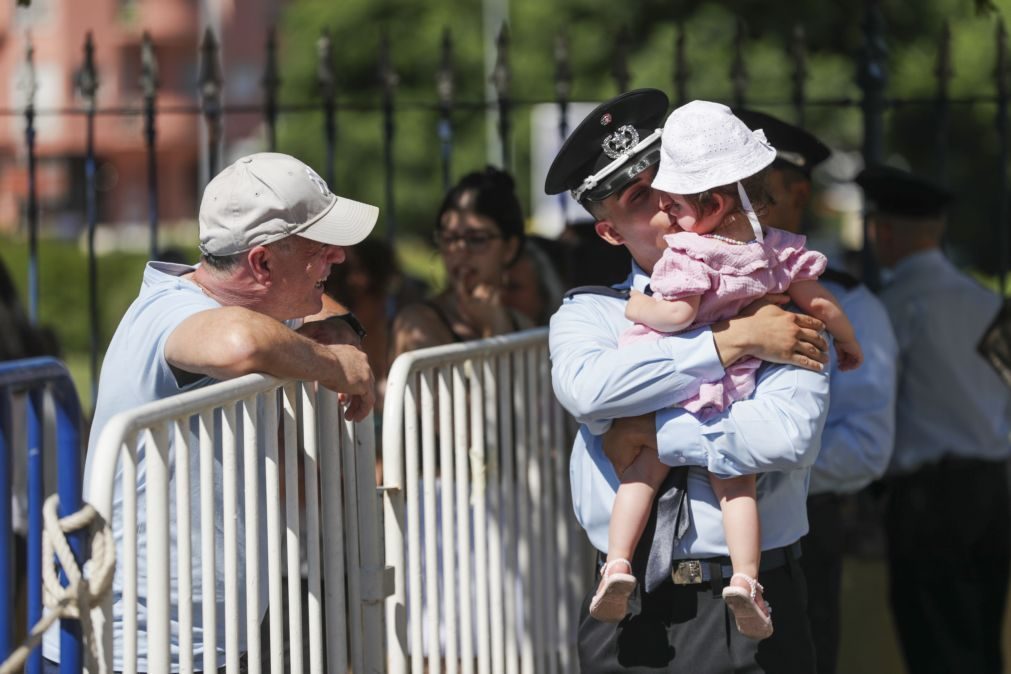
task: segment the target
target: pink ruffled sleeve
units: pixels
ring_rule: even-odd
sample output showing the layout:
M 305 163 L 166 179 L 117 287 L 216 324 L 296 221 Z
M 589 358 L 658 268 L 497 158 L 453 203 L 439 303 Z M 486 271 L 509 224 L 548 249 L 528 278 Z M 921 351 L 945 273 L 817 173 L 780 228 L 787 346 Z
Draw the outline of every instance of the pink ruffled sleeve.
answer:
M 766 238 L 766 245 L 773 249 L 779 264 L 779 269 L 794 281 L 817 280 L 827 267 L 827 257 L 819 252 L 808 250 L 806 246 L 806 237 L 781 230 L 769 228 Z
M 700 295 L 713 288 L 718 277 L 708 265 L 696 259 L 679 249 L 668 247 L 654 268 L 650 283 L 653 292 L 666 300 L 675 300 Z

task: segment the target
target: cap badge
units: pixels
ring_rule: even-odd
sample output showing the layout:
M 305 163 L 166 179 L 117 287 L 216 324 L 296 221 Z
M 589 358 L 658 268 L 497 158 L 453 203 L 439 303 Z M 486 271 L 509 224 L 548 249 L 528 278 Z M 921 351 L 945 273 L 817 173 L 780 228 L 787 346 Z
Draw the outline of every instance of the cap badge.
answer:
M 600 124 L 605 126 L 610 124 L 612 121 L 612 115 L 609 113 L 604 113 L 600 119 Z
M 305 167 L 305 170 L 310 179 L 316 186 L 324 197 L 329 196 L 330 192 L 329 188 L 325 181 L 313 170 L 309 167 Z
M 610 159 L 617 159 L 631 152 L 634 147 L 639 143 L 639 135 L 636 129 L 630 125 L 625 125 L 620 127 L 614 132 L 605 137 L 601 145 L 603 151 Z

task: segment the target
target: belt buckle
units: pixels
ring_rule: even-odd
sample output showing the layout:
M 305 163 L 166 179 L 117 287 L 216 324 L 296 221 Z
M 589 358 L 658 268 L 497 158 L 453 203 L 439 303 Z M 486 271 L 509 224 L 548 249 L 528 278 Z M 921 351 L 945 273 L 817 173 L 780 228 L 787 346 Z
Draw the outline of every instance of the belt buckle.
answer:
M 685 585 L 698 584 L 704 582 L 702 571 L 702 563 L 698 560 L 680 560 L 674 567 L 671 575 L 673 583 L 679 585 Z

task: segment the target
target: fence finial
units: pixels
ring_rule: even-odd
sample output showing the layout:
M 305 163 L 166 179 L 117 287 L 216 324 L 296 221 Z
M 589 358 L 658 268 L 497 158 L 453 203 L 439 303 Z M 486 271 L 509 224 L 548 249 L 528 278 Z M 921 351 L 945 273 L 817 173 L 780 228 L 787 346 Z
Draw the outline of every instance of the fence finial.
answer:
M 96 98 L 99 82 L 94 60 L 94 45 L 92 31 L 87 31 L 84 47 L 84 62 L 75 79 L 78 90 L 85 102 L 86 108 L 90 111 L 94 111 L 96 104 Z
M 140 83 L 145 99 L 151 99 L 155 97 L 157 89 L 160 85 L 158 63 L 152 39 L 148 31 L 144 31 L 141 46 L 141 68 Z
M 34 60 L 34 45 L 30 32 L 26 34 L 25 40 L 26 44 L 25 55 L 26 66 L 23 77 L 18 84 L 18 88 L 25 92 L 25 107 L 34 109 L 34 104 L 38 89 L 38 84 L 37 73 Z
M 806 40 L 806 35 L 803 25 L 796 24 L 793 31 L 790 52 L 793 63 L 792 84 L 792 100 L 795 110 L 796 123 L 803 128 L 805 123 L 806 83 L 808 74 Z
M 619 94 L 628 90 L 631 77 L 628 64 L 628 55 L 630 39 L 627 26 L 623 25 L 620 29 L 617 36 L 616 43 L 615 57 L 612 64 L 611 74 L 614 79 Z
M 336 75 L 333 63 L 333 53 L 332 40 L 329 28 L 324 28 L 316 42 L 317 55 L 316 81 L 319 94 L 324 101 L 332 101 L 336 94 Z
M 207 161 L 208 179 L 213 178 L 218 171 L 218 149 L 221 130 L 221 95 L 223 82 L 218 55 L 219 48 L 212 29 L 207 27 L 201 47 L 201 56 L 199 72 L 199 89 L 201 106 L 206 122 L 208 133 L 207 147 L 208 151 Z
M 449 27 L 444 27 L 441 42 L 441 59 L 439 68 L 436 75 L 436 88 L 441 110 L 447 111 L 452 107 L 455 93 L 455 76 L 453 44 L 451 33 Z
M 491 78 L 499 99 L 508 98 L 511 80 L 510 55 L 509 56 L 510 44 L 510 38 L 508 26 L 505 22 L 503 22 L 496 40 L 497 52 L 496 61 Z
M 686 32 L 684 28 L 684 24 L 679 22 L 677 27 L 677 31 L 675 36 L 674 55 L 674 64 L 673 79 L 675 98 L 675 105 L 680 106 L 687 102 L 687 84 L 690 77 L 690 69 L 687 61 L 685 52 L 686 48 Z
M 554 77 L 554 85 L 556 102 L 560 105 L 566 105 L 570 100 L 573 80 L 573 76 L 570 61 L 568 37 L 563 33 L 559 33 L 555 36 L 553 54 L 555 64 Z
M 511 107 L 510 90 L 511 78 L 510 55 L 510 36 L 507 23 L 503 22 L 496 41 L 497 47 L 497 57 L 492 76 L 492 81 L 496 91 L 498 110 L 498 133 L 502 149 L 503 167 L 506 171 L 511 170 L 511 155 L 510 146 L 511 124 Z
M 735 106 L 741 107 L 745 105 L 749 74 L 747 68 L 744 53 L 744 47 L 746 40 L 746 26 L 743 18 L 737 17 L 733 49 L 734 53 L 730 71 L 730 76 L 733 87 L 733 101 Z
M 212 29 L 207 27 L 201 47 L 201 56 L 199 74 L 200 97 L 205 111 L 212 107 L 217 108 L 220 104 L 220 98 L 223 81 L 218 56 L 219 47 Z
M 394 107 L 394 94 L 399 81 L 397 74 L 394 69 L 391 56 L 388 31 L 384 28 L 381 34 L 378 74 L 383 93 L 383 151 L 385 182 L 385 208 L 387 231 L 387 241 L 391 243 L 395 240 L 396 230 L 393 147 L 395 130 Z

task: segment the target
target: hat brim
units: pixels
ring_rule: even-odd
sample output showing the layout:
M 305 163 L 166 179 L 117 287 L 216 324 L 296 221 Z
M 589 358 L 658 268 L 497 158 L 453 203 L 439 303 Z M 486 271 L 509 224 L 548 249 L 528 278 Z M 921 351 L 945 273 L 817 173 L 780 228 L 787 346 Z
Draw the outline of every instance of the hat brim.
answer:
M 361 242 L 371 233 L 378 219 L 379 207 L 337 196 L 331 206 L 318 218 L 302 229 L 291 233 L 322 243 L 340 246 L 350 246 Z
M 771 164 L 776 158 L 776 151 L 769 146 L 768 151 L 754 156 L 751 160 L 741 164 L 733 163 L 734 169 L 731 173 L 724 169 L 714 170 L 703 170 L 692 172 L 684 172 L 664 166 L 665 161 L 661 160 L 659 168 L 651 186 L 656 189 L 670 193 L 686 195 L 697 194 L 721 186 L 735 183 L 757 173 Z

